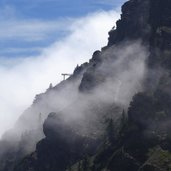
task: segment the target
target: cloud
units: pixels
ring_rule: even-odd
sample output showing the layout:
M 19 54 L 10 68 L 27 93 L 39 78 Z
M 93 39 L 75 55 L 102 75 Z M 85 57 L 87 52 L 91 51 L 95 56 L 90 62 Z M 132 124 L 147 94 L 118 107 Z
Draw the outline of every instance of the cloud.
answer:
M 59 21 L 51 21 L 31 20 L 22 20 L 16 19 L 18 20 L 12 19 L 14 20 L 9 20 L 1 22 L 0 25 L 1 28 L 0 33 L 0 37 L 1 41 L 4 40 L 16 40 L 18 41 L 19 39 L 23 41 L 39 41 L 47 39 L 50 35 L 48 35 L 56 32 L 60 32 L 67 31 L 68 28 L 66 26 L 70 24 L 72 22 L 71 19 L 67 19 Z
M 59 16 L 57 20 L 50 20 L 52 21 L 47 20 L 30 18 L 23 18 L 22 16 L 17 10 L 14 6 L 8 5 L 3 6 L 5 7 L 0 8 L 0 28 L 1 26 L 0 33 L 0 41 L 9 41 L 9 40 L 26 42 L 29 41 L 33 42 L 34 41 L 40 41 L 45 40 L 51 36 L 49 35 L 55 35 L 55 33 L 65 32 L 69 31 L 67 25 L 70 25 L 73 21 L 73 19 L 68 17 L 69 18 L 59 18 Z
M 56 84 L 62 80 L 61 73 L 66 72 L 71 73 L 76 65 L 84 62 L 88 60 L 96 49 L 99 49 L 107 44 L 108 31 L 112 28 L 115 21 L 119 18 L 119 14 L 114 11 L 110 11 L 106 12 L 103 11 L 94 13 L 84 17 L 73 20 L 68 25 L 64 19 L 62 22 L 57 23 L 53 21 L 46 22 L 34 21 L 18 21 L 11 24 L 12 29 L 10 28 L 6 29 L 5 25 L 9 23 L 1 23 L 0 39 L 7 39 L 15 35 L 16 39 L 22 38 L 27 40 L 44 38 L 44 33 L 50 32 L 56 28 L 60 27 L 60 30 L 68 30 L 67 36 L 48 47 L 42 50 L 40 55 L 21 58 L 10 58 L 1 57 L 0 60 L 0 131 L 1 136 L 3 132 L 11 127 L 16 121 L 19 116 L 32 102 L 35 95 L 46 90 L 50 83 Z M 9 34 L 6 35 L 7 30 Z M 27 34 L 23 32 L 27 31 Z
M 8 54 L 9 53 L 13 55 L 16 53 L 16 54 L 21 53 L 36 52 L 40 52 L 38 53 L 42 52 L 43 48 L 41 47 L 34 47 L 20 48 L 14 48 L 10 47 L 12 48 L 6 48 L 1 50 L 0 53 L 1 54 Z

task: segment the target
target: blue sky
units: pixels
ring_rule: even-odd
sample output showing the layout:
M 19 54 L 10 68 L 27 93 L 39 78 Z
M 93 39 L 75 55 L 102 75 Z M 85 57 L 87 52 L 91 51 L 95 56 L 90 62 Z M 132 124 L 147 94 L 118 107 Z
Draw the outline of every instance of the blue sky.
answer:
M 1 29 L 0 34 L 0 57 L 21 57 L 39 54 L 43 48 L 58 40 L 62 37 L 66 36 L 70 30 L 67 29 L 67 27 L 72 21 L 72 19 L 81 17 L 96 11 L 104 10 L 107 11 L 114 9 L 120 6 L 126 0 L 71 0 L 73 1 L 67 0 L 0 0 L 0 25 Z
M 112 9 L 121 5 L 124 1 L 125 0 L 72 0 L 74 1 L 66 0 L 2 0 L 0 1 L 0 5 L 3 9 L 3 7 L 9 6 L 13 8 L 17 11 L 18 11 L 18 14 L 24 16 L 22 17 L 34 18 L 38 18 L 51 19 L 55 19 L 62 16 L 62 17 L 67 16 L 71 17 L 72 16 L 78 16 L 87 14 L 87 13 L 95 11 L 100 9 L 107 10 Z

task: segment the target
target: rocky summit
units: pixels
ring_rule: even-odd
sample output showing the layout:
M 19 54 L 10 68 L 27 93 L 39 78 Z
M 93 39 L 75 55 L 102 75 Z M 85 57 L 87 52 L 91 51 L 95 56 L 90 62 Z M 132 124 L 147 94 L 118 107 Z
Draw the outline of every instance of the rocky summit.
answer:
M 54 87 L 50 86 L 45 93 L 37 95 L 31 107 L 25 111 L 16 124 L 13 130 L 9 130 L 3 137 L 0 143 L 0 171 L 171 171 L 171 0 L 130 0 L 122 6 L 121 19 L 117 21 L 116 27 L 109 31 L 109 38 L 108 45 L 100 50 L 95 51 L 89 62 L 76 67 L 72 75 L 67 79 Z

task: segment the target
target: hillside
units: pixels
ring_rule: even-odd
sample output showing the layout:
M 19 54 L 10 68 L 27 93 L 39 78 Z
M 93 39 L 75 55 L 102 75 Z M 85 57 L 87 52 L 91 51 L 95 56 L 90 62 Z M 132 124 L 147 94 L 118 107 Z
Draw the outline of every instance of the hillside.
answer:
M 108 45 L 100 50 L 95 51 L 89 62 L 76 67 L 73 73 L 68 79 L 53 87 L 49 87 L 45 93 L 37 95 L 31 107 L 25 111 L 16 124 L 15 128 L 6 133 L 0 143 L 0 170 L 5 171 L 114 171 L 167 171 L 171 170 L 171 134 L 170 130 L 171 116 L 171 77 L 170 73 L 171 69 L 171 0 L 130 0 L 122 6 L 121 19 L 116 22 L 117 26 L 110 31 Z

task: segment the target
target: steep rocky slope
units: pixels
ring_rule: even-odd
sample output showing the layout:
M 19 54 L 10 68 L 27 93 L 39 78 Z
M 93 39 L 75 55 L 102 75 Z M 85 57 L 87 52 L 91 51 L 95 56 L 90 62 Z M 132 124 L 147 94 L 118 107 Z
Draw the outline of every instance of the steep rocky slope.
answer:
M 22 142 L 19 137 L 16 141 L 16 146 L 9 143 L 18 134 L 9 132 L 6 136 L 7 138 L 1 144 L 8 142 L 1 156 L 0 170 L 5 171 L 15 170 L 16 171 L 65 171 L 162 171 L 171 170 L 171 135 L 170 131 L 171 117 L 171 80 L 170 76 L 171 64 L 171 0 L 130 0 L 122 6 L 122 13 L 121 18 L 117 23 L 117 27 L 109 32 L 109 40 L 108 45 L 101 50 L 94 53 L 92 58 L 89 62 L 77 67 L 71 77 L 67 80 L 54 87 L 50 87 L 47 92 L 37 96 L 33 104 L 18 121 L 15 132 L 19 132 L 20 129 L 30 130 L 29 136 L 26 136 Z M 34 141 L 29 145 L 23 142 L 31 142 Z M 34 133 L 30 128 L 34 128 Z

